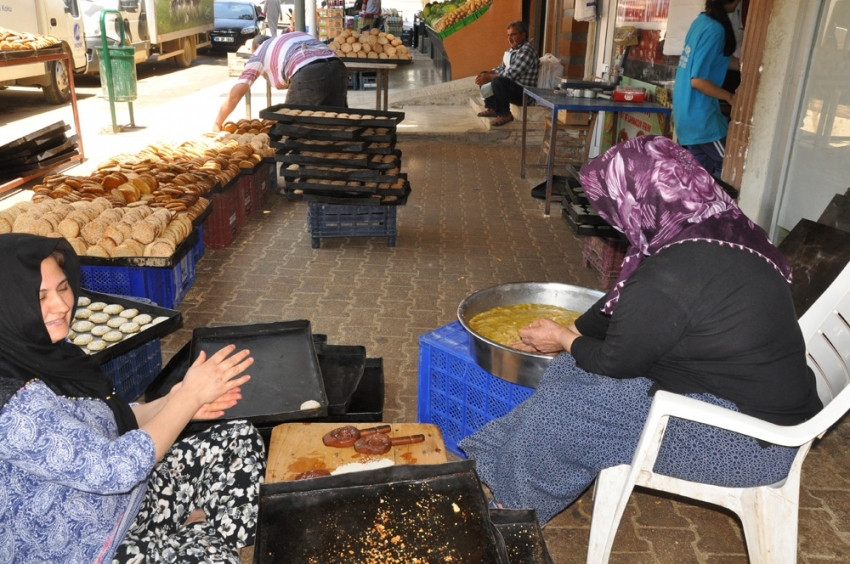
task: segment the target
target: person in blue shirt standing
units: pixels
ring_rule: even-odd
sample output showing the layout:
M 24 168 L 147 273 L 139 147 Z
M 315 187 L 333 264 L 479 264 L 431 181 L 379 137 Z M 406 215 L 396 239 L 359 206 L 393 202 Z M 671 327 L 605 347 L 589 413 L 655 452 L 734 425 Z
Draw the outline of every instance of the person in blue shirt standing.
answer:
M 673 95 L 673 116 L 678 143 L 689 150 L 703 167 L 717 179 L 721 176 L 729 120 L 721 113 L 720 100 L 733 104 L 734 94 L 721 88 L 728 69 L 739 69 L 739 61 L 733 54 L 736 48 L 736 38 L 727 11 L 727 3 L 723 0 L 706 0 L 705 9 L 690 26 L 677 70 Z

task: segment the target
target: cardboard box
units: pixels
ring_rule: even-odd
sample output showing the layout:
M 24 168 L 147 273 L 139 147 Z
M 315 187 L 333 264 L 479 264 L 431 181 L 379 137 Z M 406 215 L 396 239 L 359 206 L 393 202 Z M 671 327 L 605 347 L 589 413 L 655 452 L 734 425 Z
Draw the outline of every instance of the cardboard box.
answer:
M 589 124 L 591 117 L 590 112 L 577 112 L 564 110 L 558 111 L 558 122 L 567 125 L 575 125 L 584 126 Z
M 344 15 L 344 10 L 340 8 L 322 8 L 317 10 L 318 18 L 342 18 Z

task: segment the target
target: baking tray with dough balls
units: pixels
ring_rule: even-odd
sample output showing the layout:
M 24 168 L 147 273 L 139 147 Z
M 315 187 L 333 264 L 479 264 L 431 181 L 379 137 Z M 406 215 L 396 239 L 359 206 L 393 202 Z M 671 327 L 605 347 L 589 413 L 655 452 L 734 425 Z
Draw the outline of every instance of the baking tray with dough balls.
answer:
M 78 306 L 75 312 L 71 330 L 68 337 L 73 343 L 81 347 L 88 354 L 102 351 L 139 333 L 167 320 L 168 316 L 159 316 L 155 317 L 147 313 L 141 313 L 139 309 L 126 307 L 120 304 L 101 301 L 94 301 L 82 295 L 78 300 Z

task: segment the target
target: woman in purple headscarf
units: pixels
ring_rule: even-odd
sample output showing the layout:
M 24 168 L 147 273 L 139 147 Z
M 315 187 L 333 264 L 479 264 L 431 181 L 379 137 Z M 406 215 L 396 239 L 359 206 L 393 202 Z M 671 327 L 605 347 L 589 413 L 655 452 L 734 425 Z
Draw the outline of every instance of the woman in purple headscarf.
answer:
M 625 235 L 630 244 L 617 285 L 568 329 L 548 320 L 538 320 L 522 330 L 518 349 L 557 354 L 533 395 L 504 418 L 493 421 L 460 443 L 499 503 L 510 508 L 533 507 L 544 524 L 579 497 L 602 469 L 630 462 L 656 389 L 683 394 L 778 424 L 794 426 L 821 410 L 814 377 L 806 364 L 804 342 L 795 316 L 790 291 L 790 266 L 759 227 L 752 223 L 687 151 L 664 137 L 642 136 L 618 145 L 582 168 L 582 182 L 589 200 L 601 216 Z M 797 449 L 762 444 L 744 436 L 696 423 L 671 419 L 655 468 L 659 473 L 732 488 L 775 483 L 786 476 Z

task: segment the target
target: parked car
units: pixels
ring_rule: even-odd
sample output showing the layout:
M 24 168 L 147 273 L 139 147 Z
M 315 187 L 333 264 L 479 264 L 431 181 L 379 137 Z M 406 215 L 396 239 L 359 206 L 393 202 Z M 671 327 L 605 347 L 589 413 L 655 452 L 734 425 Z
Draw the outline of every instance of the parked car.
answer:
M 234 51 L 257 35 L 265 34 L 266 30 L 265 18 L 257 5 L 250 0 L 215 0 L 214 5 L 215 27 L 210 34 L 213 49 Z

